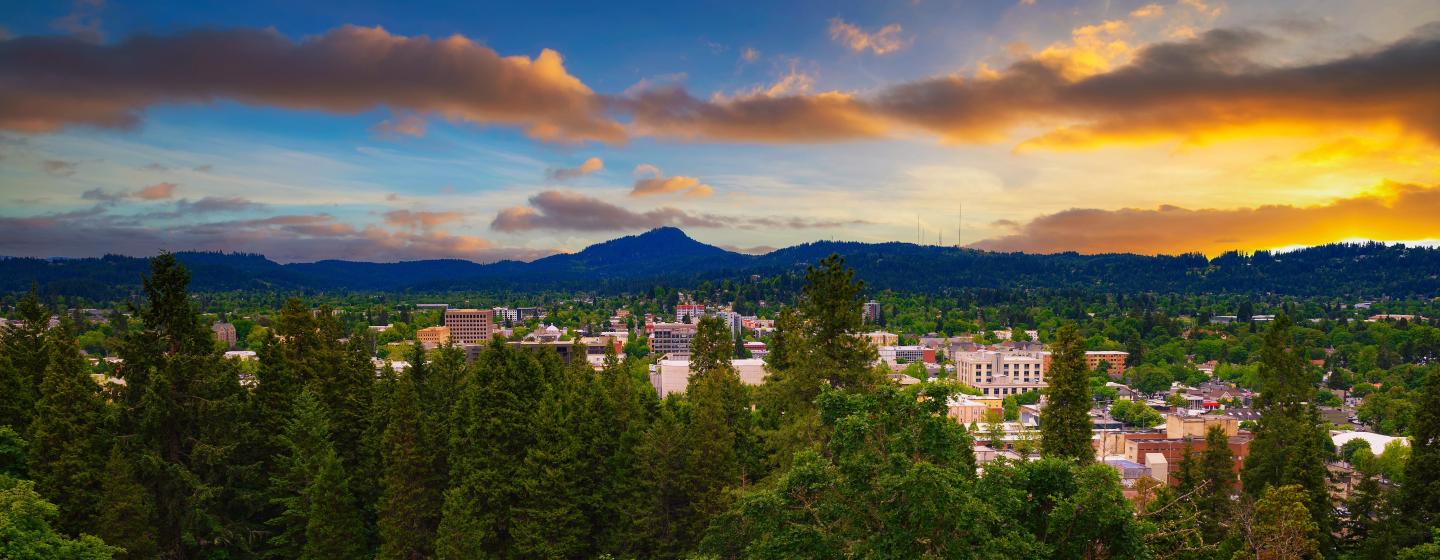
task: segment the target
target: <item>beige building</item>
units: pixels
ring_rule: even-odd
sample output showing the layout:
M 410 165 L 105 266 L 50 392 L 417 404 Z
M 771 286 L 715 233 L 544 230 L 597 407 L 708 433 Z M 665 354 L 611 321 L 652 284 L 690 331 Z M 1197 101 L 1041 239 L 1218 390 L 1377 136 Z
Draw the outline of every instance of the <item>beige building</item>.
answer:
M 983 396 L 1001 397 L 1046 388 L 1045 375 L 1048 359 L 1048 352 L 1001 352 L 983 351 L 957 353 L 954 358 L 957 368 L 957 380 L 981 390 Z
M 899 337 L 896 334 L 884 331 L 876 331 L 868 333 L 864 333 L 858 336 L 865 338 L 873 345 L 877 347 L 884 346 L 893 346 L 898 344 Z
M 446 309 L 444 316 L 444 323 L 449 332 L 450 340 L 458 344 L 482 344 L 488 342 L 494 331 L 493 311 L 489 309 Z
M 1238 419 L 1232 416 L 1208 414 L 1189 416 L 1171 414 L 1166 417 L 1166 437 L 1171 439 L 1190 438 L 1204 439 L 1211 426 L 1220 426 L 1227 437 L 1237 435 L 1239 423 Z
M 426 349 L 433 349 L 450 342 L 450 331 L 449 327 L 443 326 L 436 326 L 419 329 L 416 334 L 417 341 L 421 343 Z
M 665 359 L 651 367 L 650 381 L 661 398 L 672 393 L 684 393 L 688 385 L 689 379 L 693 374 L 690 369 L 690 361 L 686 359 Z M 742 383 L 749 385 L 758 385 L 763 384 L 766 374 L 764 359 L 732 359 L 731 363 L 739 376 Z

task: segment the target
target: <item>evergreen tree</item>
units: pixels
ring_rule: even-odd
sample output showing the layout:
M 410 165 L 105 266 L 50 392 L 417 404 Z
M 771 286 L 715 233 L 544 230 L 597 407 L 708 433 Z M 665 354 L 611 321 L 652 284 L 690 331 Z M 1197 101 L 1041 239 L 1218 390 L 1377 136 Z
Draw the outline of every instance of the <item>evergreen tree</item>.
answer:
M 110 439 L 107 423 L 108 410 L 96 383 L 87 372 L 88 367 L 71 331 L 72 325 L 67 316 L 50 335 L 51 356 L 42 382 L 29 437 L 29 469 L 37 490 L 61 509 L 55 525 L 63 532 L 73 535 L 92 530 L 100 512 L 98 508 L 103 480 L 108 475 L 103 470 Z
M 1399 491 L 1402 532 L 1401 540 L 1404 545 L 1414 545 L 1424 542 L 1430 535 L 1427 530 L 1440 525 L 1440 366 L 1431 365 L 1426 371 L 1423 379 L 1414 419 L 1410 428 L 1410 455 L 1404 467 L 1404 480 Z
M 244 526 L 240 515 L 222 508 L 231 467 L 228 460 L 239 431 L 234 428 L 243 392 L 233 365 L 221 360 L 210 330 L 200 322 L 186 290 L 189 275 L 172 254 L 163 254 L 151 260 L 151 274 L 143 279 L 144 302 L 133 311 L 144 326 L 131 329 L 122 340 L 119 352 L 124 364 L 116 371 L 126 383 L 117 398 L 122 409 L 121 426 L 134 443 L 136 477 L 151 495 L 157 526 L 156 540 L 160 558 L 177 559 L 193 557 L 200 549 L 245 548 L 254 528 Z
M 424 432 L 425 426 L 415 382 L 408 370 L 397 375 L 391 386 L 385 413 L 387 419 L 381 447 L 383 458 L 380 498 L 376 506 L 377 521 L 380 545 L 377 560 L 407 560 L 430 557 L 433 553 L 436 529 L 439 523 L 442 481 L 437 475 L 431 451 L 427 446 L 431 440 Z
M 359 558 L 362 554 L 364 541 L 361 537 L 360 516 L 340 460 L 334 448 L 324 406 L 311 391 L 305 390 L 296 399 L 291 417 L 280 440 L 284 450 L 275 462 L 275 475 L 271 478 L 270 493 L 272 502 L 279 507 L 279 514 L 267 523 L 278 531 L 269 541 L 272 546 L 271 555 L 280 558 L 326 559 Z
M 514 555 L 515 540 L 512 531 L 517 505 L 524 497 L 523 481 L 531 474 L 524 472 L 522 459 L 535 440 L 533 418 L 537 404 L 548 384 L 558 377 L 559 362 L 554 353 L 542 354 L 547 360 L 545 367 L 533 352 L 512 348 L 496 338 L 469 369 L 451 418 L 449 457 L 449 486 L 445 492 L 436 545 L 437 557 L 443 559 L 490 557 L 508 558 Z
M 691 550 L 690 546 L 699 540 L 699 522 L 690 499 L 688 469 L 692 457 L 687 446 L 686 426 L 681 416 L 688 415 L 688 403 L 673 395 L 662 403 L 653 422 L 647 431 L 638 451 L 641 477 L 646 480 L 650 502 L 641 519 L 640 527 L 647 529 L 645 537 L 640 542 L 642 549 L 638 557 L 649 558 L 677 558 Z
M 21 299 L 17 306 L 20 324 L 12 324 L 0 329 L 0 396 L 0 426 L 9 425 L 21 434 L 28 432 L 40 386 L 50 358 L 50 353 L 46 345 L 49 315 L 40 303 L 34 286 L 29 293 Z
M 646 527 L 642 523 L 647 518 L 652 499 L 649 482 L 641 476 L 639 450 L 657 404 L 655 391 L 645 378 L 643 372 L 630 366 L 644 364 L 637 362 L 621 362 L 612 347 L 608 347 L 597 387 L 591 392 L 594 403 L 592 407 L 604 434 L 594 438 L 601 445 L 587 445 L 586 449 L 594 449 L 603 467 L 596 483 L 598 490 L 591 518 L 595 525 L 594 531 L 597 551 L 620 557 L 636 556 L 644 543 Z
M 141 560 L 155 558 L 157 552 L 153 509 L 145 489 L 135 479 L 133 468 L 117 443 L 111 447 L 104 469 L 105 475 L 103 480 L 98 508 L 100 514 L 95 527 L 95 533 L 106 542 L 124 549 L 117 557 L 129 560 Z
M 1282 314 L 1265 334 L 1260 367 L 1261 391 L 1254 401 L 1260 416 L 1242 474 L 1243 486 L 1246 493 L 1258 497 L 1269 487 L 1297 485 L 1307 496 L 1306 504 L 1320 533 L 1322 541 L 1328 541 L 1332 525 L 1326 469 L 1328 434 L 1317 410 L 1311 402 L 1315 389 L 1307 370 L 1303 351 L 1291 347 L 1291 322 Z
M 511 537 L 514 541 L 513 556 L 521 558 L 577 558 L 592 549 L 591 536 L 592 521 L 585 514 L 594 507 L 587 492 L 590 472 L 600 465 L 582 458 L 581 437 L 588 444 L 601 443 L 587 438 L 596 434 L 587 420 L 589 416 L 583 394 L 593 390 L 588 380 L 590 367 L 583 357 L 583 347 L 579 347 L 580 354 L 572 354 L 572 361 L 562 381 L 545 388 L 545 395 L 538 404 L 532 423 L 534 442 L 523 453 L 523 471 L 527 475 L 519 483 L 519 497 L 513 509 L 514 515 Z
M 28 444 L 20 434 L 9 425 L 0 425 L 0 478 L 25 478 L 27 469 L 27 452 Z
M 1206 445 L 1199 462 L 1199 472 L 1204 486 L 1195 498 L 1201 529 L 1206 543 L 1214 544 L 1224 539 L 1227 531 L 1226 526 L 1231 514 L 1231 500 L 1235 479 L 1233 455 L 1229 447 L 1229 439 L 1222 427 L 1213 426 L 1207 431 Z
M 1052 360 L 1047 376 L 1049 387 L 1047 394 L 1048 402 L 1041 411 L 1041 446 L 1043 454 L 1049 457 L 1068 457 L 1083 465 L 1093 462 L 1095 454 L 1091 441 L 1093 427 L 1089 414 L 1092 403 L 1084 352 L 1084 342 L 1074 324 L 1065 324 L 1057 331 Z

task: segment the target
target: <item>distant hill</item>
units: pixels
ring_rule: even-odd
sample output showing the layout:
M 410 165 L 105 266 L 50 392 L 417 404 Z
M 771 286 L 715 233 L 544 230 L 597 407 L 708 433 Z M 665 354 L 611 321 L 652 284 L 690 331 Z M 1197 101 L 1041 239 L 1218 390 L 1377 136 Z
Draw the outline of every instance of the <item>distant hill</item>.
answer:
M 903 243 L 813 242 L 753 257 L 695 241 L 679 229 L 666 227 L 597 244 L 576 253 L 552 255 L 532 262 L 502 261 L 485 265 L 457 259 L 378 263 L 331 260 L 308 263 L 279 264 L 256 254 L 188 252 L 176 254 L 192 271 L 192 289 L 199 291 L 253 290 L 286 291 L 412 291 L 570 289 L 614 291 L 643 289 L 657 283 L 685 285 L 699 281 L 796 273 L 828 254 L 839 253 L 871 287 L 908 291 L 932 291 L 968 288 L 1025 289 L 1030 288 L 1075 289 L 1121 292 L 1262 293 L 1350 296 L 1434 296 L 1440 293 L 1440 249 L 1371 243 L 1327 245 L 1283 253 L 1225 254 L 1212 259 L 1199 255 L 1159 256 L 1001 253 Z M 0 260 L 0 292 L 23 291 L 36 281 L 48 293 L 100 299 L 120 298 L 135 292 L 147 267 L 146 259 L 111 255 L 100 258 L 50 259 L 11 258 Z

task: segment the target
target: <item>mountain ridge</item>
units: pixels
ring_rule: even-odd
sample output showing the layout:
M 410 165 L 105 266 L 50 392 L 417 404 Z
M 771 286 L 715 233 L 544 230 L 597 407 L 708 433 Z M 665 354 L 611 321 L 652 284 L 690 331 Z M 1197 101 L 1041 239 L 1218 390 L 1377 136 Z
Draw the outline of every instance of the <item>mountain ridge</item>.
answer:
M 872 288 L 911 291 L 929 291 L 972 288 L 1011 289 L 1082 289 L 1127 292 L 1265 292 L 1300 295 L 1434 295 L 1440 291 L 1440 249 L 1375 243 L 1325 245 L 1281 253 L 1228 253 L 1210 259 L 1198 254 L 1149 256 L 1119 253 L 1086 255 L 1071 252 L 1051 254 L 1006 253 L 895 242 L 816 241 L 778 249 L 762 255 L 741 254 L 695 240 L 677 228 L 667 227 L 597 243 L 577 252 L 557 254 L 527 262 L 508 260 L 483 264 L 461 259 L 435 259 L 381 263 L 330 259 L 312 262 L 281 264 L 254 253 L 176 252 L 192 273 L 192 284 L 197 291 L 258 290 L 283 291 L 442 291 L 561 289 L 608 291 L 640 290 L 656 284 L 686 285 L 703 281 L 793 274 L 833 252 L 841 255 Z M 56 259 L 0 258 L 0 291 L 11 293 L 28 289 L 33 281 L 49 293 L 111 299 L 135 292 L 147 267 L 146 258 L 109 255 L 96 258 Z

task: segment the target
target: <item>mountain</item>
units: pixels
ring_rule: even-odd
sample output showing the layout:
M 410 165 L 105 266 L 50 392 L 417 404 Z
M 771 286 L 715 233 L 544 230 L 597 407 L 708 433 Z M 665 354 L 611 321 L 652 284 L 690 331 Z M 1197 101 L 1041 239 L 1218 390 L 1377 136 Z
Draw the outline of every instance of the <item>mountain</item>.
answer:
M 793 275 L 831 253 L 840 253 L 870 287 L 920 293 L 972 288 L 1093 290 L 1114 292 L 1265 293 L 1367 297 L 1384 295 L 1433 297 L 1440 293 L 1440 249 L 1376 243 L 1324 245 L 1285 253 L 1224 254 L 1210 259 L 1198 254 L 1170 256 L 1001 253 L 904 243 L 811 242 L 756 256 L 739 254 L 693 240 L 680 229 L 665 227 L 596 244 L 576 253 L 554 255 L 530 262 L 504 261 L 488 264 L 452 259 L 383 263 L 330 260 L 282 265 L 257 254 L 200 252 L 176 253 L 192 272 L 192 288 L 197 291 L 257 290 L 266 291 L 445 291 L 575 289 L 608 292 L 644 290 L 658 283 L 684 287 L 703 281 Z M 109 255 L 99 258 L 67 259 L 0 258 L 0 293 L 22 292 L 36 282 L 47 293 L 99 300 L 123 298 L 137 291 L 148 265 L 144 258 Z

